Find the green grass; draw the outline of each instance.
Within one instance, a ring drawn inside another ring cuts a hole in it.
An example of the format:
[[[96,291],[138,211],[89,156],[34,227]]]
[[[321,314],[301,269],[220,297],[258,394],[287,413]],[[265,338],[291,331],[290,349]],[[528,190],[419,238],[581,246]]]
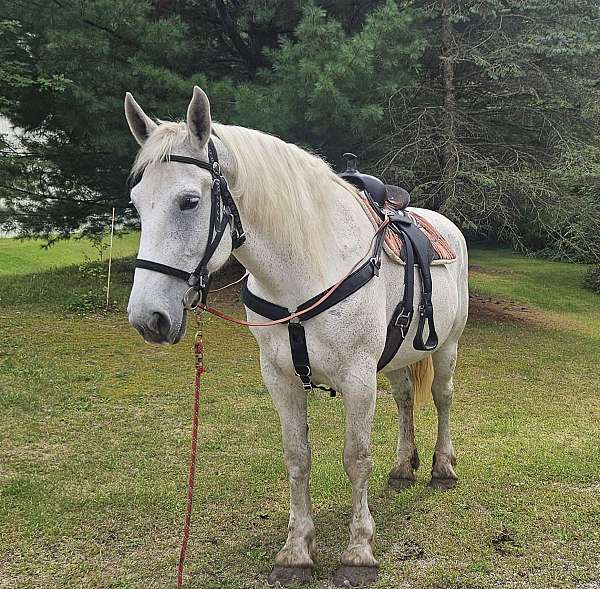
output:
[[[88,259],[98,260],[99,252],[89,240],[73,238],[69,240],[56,242],[51,247],[44,247],[46,243],[44,240],[24,240],[13,238],[0,238],[0,275],[15,274],[26,274],[81,263]],[[134,232],[116,234],[113,244],[113,257],[129,256],[136,253],[139,240],[139,233]],[[104,237],[104,243],[108,245],[108,237]]]
[[[600,333],[579,326],[595,323],[600,299],[580,288],[581,267],[527,259],[504,251],[474,250],[472,284],[481,294],[517,300],[552,318],[565,316],[570,329],[471,321],[462,341],[452,419],[460,482],[456,490],[441,495],[426,488],[434,443],[435,412],[431,404],[417,410],[417,436],[422,462],[416,487],[396,495],[386,490],[387,473],[393,461],[396,435],[394,402],[387,393],[380,394],[373,435],[375,470],[371,480],[370,501],[377,528],[376,553],[382,567],[376,588],[587,588],[599,578],[600,539]],[[101,276],[79,276],[76,266],[52,272],[0,277],[0,588],[172,588],[185,498],[192,379],[191,334],[177,347],[146,346],[128,325],[123,312],[132,268],[126,259],[116,265],[113,312],[106,314],[72,313],[91,287],[101,289]],[[199,589],[261,588],[286,534],[288,495],[276,414],[260,379],[257,347],[247,330],[209,318],[205,326],[207,373],[204,377],[197,491],[188,569],[191,587]],[[317,392],[310,396],[310,432],[313,451],[312,493],[319,546],[318,567],[312,588],[325,589],[347,540],[351,492],[341,464],[343,414],[340,401]]]
[[[530,304],[545,310],[582,315],[593,314],[598,311],[599,300],[598,295],[582,288],[582,280],[588,266],[563,262],[551,262],[546,260],[526,257],[507,250],[477,248],[470,251],[470,264],[484,269],[484,273],[477,268],[470,276],[471,287],[480,293],[506,297],[518,301]],[[488,274],[485,269],[492,272]]]

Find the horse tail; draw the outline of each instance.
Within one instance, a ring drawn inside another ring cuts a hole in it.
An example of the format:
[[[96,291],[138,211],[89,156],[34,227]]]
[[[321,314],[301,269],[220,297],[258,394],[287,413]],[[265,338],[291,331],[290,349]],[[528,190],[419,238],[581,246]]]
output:
[[[416,405],[422,404],[431,397],[431,389],[433,381],[434,371],[431,355],[427,357],[413,364],[409,365],[409,369],[411,377],[413,394],[414,394],[414,401]]]

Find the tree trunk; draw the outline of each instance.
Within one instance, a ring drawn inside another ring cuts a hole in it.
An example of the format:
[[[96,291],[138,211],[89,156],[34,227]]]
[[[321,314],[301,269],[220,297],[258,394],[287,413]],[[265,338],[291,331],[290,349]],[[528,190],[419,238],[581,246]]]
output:
[[[434,197],[433,208],[438,211],[454,196],[458,167],[457,148],[455,130],[456,115],[455,78],[455,63],[456,59],[454,29],[451,20],[451,0],[440,0],[442,12],[441,21],[441,56],[440,54],[444,94],[443,131],[441,188]]]

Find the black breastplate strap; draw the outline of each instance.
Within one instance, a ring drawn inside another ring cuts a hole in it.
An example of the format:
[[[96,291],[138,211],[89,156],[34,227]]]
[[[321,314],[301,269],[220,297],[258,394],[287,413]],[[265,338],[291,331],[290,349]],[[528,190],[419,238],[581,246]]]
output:
[[[420,274],[422,286],[422,300],[419,306],[419,322],[413,343],[416,350],[431,351],[437,347],[438,341],[433,319],[433,306],[431,301],[432,287],[430,268],[433,252],[429,240],[416,225],[409,215],[401,213],[392,213],[390,227],[395,231],[402,241],[406,259],[403,297],[393,313],[387,328],[385,347],[377,366],[378,371],[387,365],[396,354],[406,337],[414,314],[414,270],[416,262]],[[335,396],[335,391],[328,387],[318,386],[313,383],[305,331],[302,322],[312,318],[339,303],[364,286],[375,276],[379,274],[384,233],[377,236],[374,248],[373,257],[349,276],[329,298],[305,315],[288,323],[288,329],[291,352],[295,373],[300,379],[305,389],[309,390],[315,387],[330,391]],[[252,293],[244,280],[241,291],[242,301],[247,308],[268,319],[279,320],[291,314],[290,310],[284,307],[270,302]],[[301,311],[308,308],[324,295],[324,291],[300,305],[296,311]],[[426,342],[423,342],[423,334],[426,320],[428,322],[429,332]]]
[[[189,272],[157,262],[137,258],[135,267],[149,270],[179,278],[187,282],[190,288],[184,299],[184,305],[188,308],[192,308],[197,305],[200,300],[205,304],[208,291],[209,281],[208,264],[220,243],[228,225],[231,229],[232,245],[234,250],[244,243],[245,237],[239,213],[230,191],[226,180],[221,172],[216,149],[211,138],[208,144],[209,162],[185,156],[171,155],[165,160],[174,162],[194,165],[210,172],[212,177],[211,204],[207,242],[203,255],[195,270]],[[141,175],[130,184],[130,189],[141,180]]]
[[[371,258],[346,278],[334,292],[318,306],[300,317],[288,322],[288,330],[292,359],[296,375],[300,378],[303,386],[307,391],[316,388],[329,391],[335,397],[335,389],[312,383],[312,375],[304,327],[301,323],[324,312],[350,296],[368,283],[373,277],[378,276],[381,265],[381,255],[385,234],[382,230],[376,237]],[[260,315],[272,320],[281,319],[291,314],[290,310],[261,298],[252,293],[247,286],[247,281],[243,282],[241,292],[242,300],[245,306]],[[295,312],[306,310],[313,305],[326,294],[328,289],[299,305]]]

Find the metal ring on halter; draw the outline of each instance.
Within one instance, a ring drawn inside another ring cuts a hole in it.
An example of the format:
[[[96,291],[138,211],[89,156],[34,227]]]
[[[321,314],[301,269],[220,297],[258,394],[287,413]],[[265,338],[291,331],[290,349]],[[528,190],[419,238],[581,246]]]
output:
[[[186,310],[193,311],[198,308],[198,306],[201,300],[201,292],[194,287],[191,287],[184,293],[182,301],[183,305]]]

